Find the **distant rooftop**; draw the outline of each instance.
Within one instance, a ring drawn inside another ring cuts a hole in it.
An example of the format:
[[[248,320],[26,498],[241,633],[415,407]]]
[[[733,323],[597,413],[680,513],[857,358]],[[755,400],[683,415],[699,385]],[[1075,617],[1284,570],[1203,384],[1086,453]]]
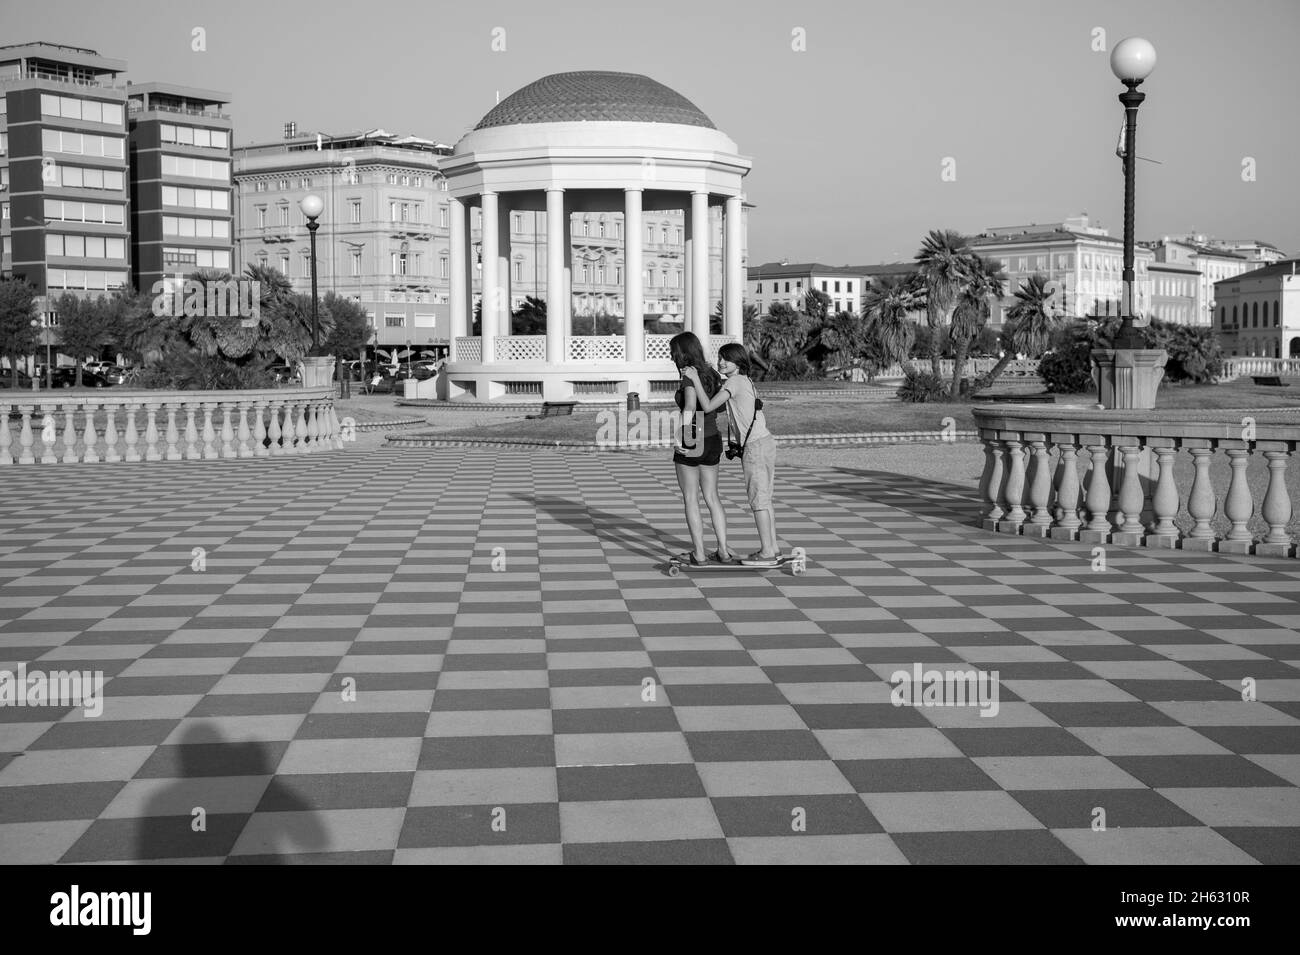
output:
[[[265,154],[290,152],[362,149],[376,147],[388,147],[445,156],[451,155],[453,146],[430,139],[411,135],[397,135],[380,128],[334,135],[318,131],[298,133],[280,140],[252,144],[238,147],[240,153]]]
[[[42,41],[0,46],[0,64],[24,63],[26,71],[38,74],[48,73],[57,74],[47,77],[39,75],[21,78],[59,78],[60,69],[50,69],[51,67],[68,68],[96,75],[125,73],[127,69],[126,61],[102,56],[95,50]]]
[[[854,277],[859,277],[865,274],[862,268],[850,266],[831,266],[816,262],[794,263],[771,262],[748,267],[748,278],[753,279],[761,279],[810,276],[814,274],[819,275],[840,275]]]
[[[1278,261],[1231,278],[1225,279],[1215,283],[1215,285],[1239,281],[1243,279],[1261,279],[1300,274],[1300,258],[1292,258]]]

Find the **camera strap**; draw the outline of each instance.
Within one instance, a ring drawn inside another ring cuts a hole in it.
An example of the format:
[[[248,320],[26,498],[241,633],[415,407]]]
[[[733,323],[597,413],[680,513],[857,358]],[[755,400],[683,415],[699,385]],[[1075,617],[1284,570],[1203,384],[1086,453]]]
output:
[[[763,401],[759,399],[751,381],[750,386],[755,395],[754,410],[754,414],[749,427],[746,432],[744,440],[740,446],[742,451],[746,446],[753,428],[756,423],[757,414],[763,407]],[[730,434],[733,418],[730,409],[730,399],[728,402],[728,429]]]

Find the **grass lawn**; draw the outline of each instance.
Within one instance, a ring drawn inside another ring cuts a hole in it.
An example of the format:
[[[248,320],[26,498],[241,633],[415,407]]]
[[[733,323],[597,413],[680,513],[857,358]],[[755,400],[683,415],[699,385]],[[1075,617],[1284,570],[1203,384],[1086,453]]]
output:
[[[778,434],[841,434],[876,431],[942,430],[945,418],[952,418],[959,430],[975,429],[970,403],[905,404],[900,402],[883,403],[826,396],[773,397],[766,402],[765,412],[771,429]],[[499,418],[469,422],[454,417],[456,412],[439,413],[422,408],[440,437],[588,442],[595,440],[599,423],[595,412],[578,410],[571,416],[527,421],[521,412],[499,412]],[[1257,387],[1248,381],[1216,385],[1190,386],[1167,386],[1161,390],[1158,405],[1162,409],[1295,408],[1300,422],[1300,388]],[[1059,404],[1095,404],[1095,394],[1057,395]],[[718,423],[725,429],[725,415]]]

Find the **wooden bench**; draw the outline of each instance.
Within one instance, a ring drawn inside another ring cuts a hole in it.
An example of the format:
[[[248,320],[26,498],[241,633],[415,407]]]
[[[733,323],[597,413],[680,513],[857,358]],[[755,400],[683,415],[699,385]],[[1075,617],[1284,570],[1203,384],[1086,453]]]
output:
[[[538,415],[527,415],[525,419],[535,419],[559,416],[572,415],[574,407],[577,403],[576,401],[558,402],[544,401],[542,405],[542,413]]]
[[[1286,387],[1290,386],[1288,382],[1283,382],[1279,376],[1252,376],[1253,383],[1258,386]]]

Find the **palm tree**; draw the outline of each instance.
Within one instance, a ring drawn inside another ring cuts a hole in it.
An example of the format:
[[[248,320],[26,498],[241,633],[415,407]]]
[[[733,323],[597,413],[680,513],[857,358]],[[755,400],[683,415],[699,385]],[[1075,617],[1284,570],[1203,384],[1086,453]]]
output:
[[[956,294],[965,282],[970,260],[965,238],[961,234],[951,230],[931,230],[915,257],[918,272],[925,284],[927,320],[931,333],[929,352],[932,373],[940,378],[942,346],[938,330],[947,322]]]
[[[547,301],[534,296],[525,296],[524,302],[512,314],[512,334],[523,335],[531,335],[544,333],[547,322]]]
[[[906,277],[883,276],[876,285],[870,286],[864,295],[863,310],[869,321],[868,335],[874,339],[884,357],[886,365],[907,363],[916,334],[916,326],[910,315],[926,306],[927,292],[918,275]]]
[[[989,319],[991,311],[989,301],[991,297],[1003,298],[1007,278],[1000,261],[984,258],[971,252],[966,280],[957,293],[952,319],[951,338],[954,348],[954,361],[953,376],[950,388],[950,397],[953,401],[958,398],[971,343],[978,335]]]
[[[1034,273],[1015,292],[1016,303],[1007,313],[1008,324],[1002,335],[1003,355],[984,380],[993,383],[1018,352],[1037,358],[1050,344],[1054,334],[1063,323],[1053,306],[1054,291],[1047,288],[1047,277],[1040,273]]]

